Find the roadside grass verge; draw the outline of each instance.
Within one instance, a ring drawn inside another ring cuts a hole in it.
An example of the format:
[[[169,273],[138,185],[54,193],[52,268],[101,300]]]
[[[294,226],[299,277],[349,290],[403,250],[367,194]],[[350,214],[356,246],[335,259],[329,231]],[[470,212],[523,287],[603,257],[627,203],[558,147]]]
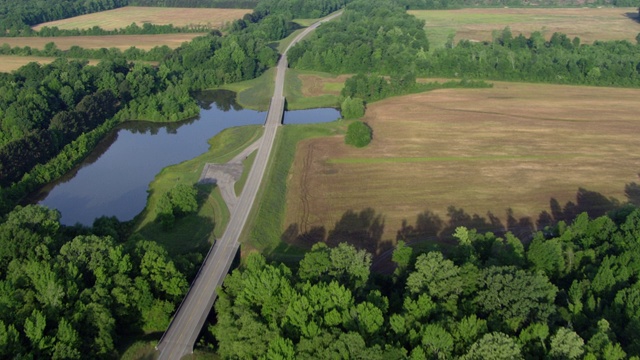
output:
[[[197,183],[205,163],[225,163],[260,136],[263,130],[262,126],[244,126],[226,129],[208,141],[211,146],[207,152],[193,159],[163,169],[149,186],[149,193],[146,208],[136,219],[135,233],[161,244],[172,254],[187,252],[196,248],[221,236],[229,219],[229,212],[219,190],[212,184],[197,185],[198,191],[198,202],[200,206],[198,212],[178,219],[172,229],[166,230],[156,221],[156,206],[161,196],[179,183],[191,186]]]
[[[292,163],[296,155],[297,145],[299,141],[306,139],[331,136],[345,133],[348,122],[342,120],[328,123],[303,125],[289,125],[283,126],[277,135],[276,142],[264,180],[264,184],[258,194],[247,228],[242,240],[245,250],[251,251],[256,249],[268,257],[274,257],[282,260],[292,256],[296,258],[303,254],[305,250],[281,242],[286,205],[287,184]]]
[[[250,171],[252,167],[255,160],[256,154],[257,156],[257,151],[253,151],[247,158],[243,160],[243,172],[240,178],[234,185],[234,189],[236,196],[240,195],[245,185]]]

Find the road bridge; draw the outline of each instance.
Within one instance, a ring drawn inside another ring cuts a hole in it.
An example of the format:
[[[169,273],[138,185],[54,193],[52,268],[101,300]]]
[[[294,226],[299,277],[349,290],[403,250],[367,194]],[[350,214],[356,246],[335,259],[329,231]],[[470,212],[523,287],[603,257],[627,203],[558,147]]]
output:
[[[284,52],[278,63],[275,81],[275,88],[265,123],[263,136],[258,140],[259,146],[253,166],[237,203],[232,209],[230,220],[222,237],[218,239],[207,255],[186,296],[179,307],[167,330],[156,347],[160,352],[159,359],[176,360],[192,352],[199,333],[208,315],[217,296],[216,289],[221,286],[239,249],[239,238],[245,225],[259,188],[270,156],[278,127],[282,124],[285,103],[284,92],[285,73],[288,66],[286,54],[290,48],[316,28],[322,23],[341,15],[341,11],[329,16],[310,26],[293,39]]]

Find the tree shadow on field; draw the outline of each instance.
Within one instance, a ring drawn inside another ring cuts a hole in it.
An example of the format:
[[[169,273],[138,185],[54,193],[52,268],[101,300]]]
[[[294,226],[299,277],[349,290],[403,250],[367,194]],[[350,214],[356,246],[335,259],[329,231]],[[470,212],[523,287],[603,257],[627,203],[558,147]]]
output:
[[[300,226],[296,223],[290,225],[281,236],[281,240],[287,243],[296,245],[305,248],[309,248],[318,242],[325,242],[332,247],[344,242],[348,243],[359,249],[363,249],[374,255],[387,251],[393,247],[391,240],[382,240],[385,223],[383,215],[377,213],[373,208],[367,208],[359,212],[351,210],[346,211],[336,223],[333,229],[328,231],[323,227],[313,227],[308,231],[300,233]]]
[[[286,243],[308,249],[318,242],[325,242],[331,247],[345,241],[359,249],[364,249],[374,255],[372,270],[382,272],[393,271],[394,264],[390,260],[396,241],[403,241],[420,252],[436,250],[446,251],[459,243],[453,236],[457,228],[462,226],[482,234],[491,232],[498,237],[504,237],[509,231],[526,245],[537,231],[546,231],[562,220],[569,225],[581,213],[586,212],[590,218],[600,217],[622,208],[625,204],[612,197],[607,197],[600,193],[579,187],[574,201],[568,201],[563,205],[555,198],[549,199],[549,210],[542,211],[536,219],[528,216],[517,218],[511,208],[506,208],[503,218],[489,211],[484,215],[467,213],[464,209],[452,205],[448,207],[446,216],[442,217],[433,210],[427,209],[417,215],[413,225],[405,218],[394,239],[382,239],[385,225],[384,216],[370,207],[358,212],[351,210],[344,213],[333,229],[328,231],[323,227],[314,227],[306,232],[301,232],[298,224],[291,224],[281,236],[281,240]],[[631,182],[624,189],[629,204],[640,206],[640,185]]]
[[[637,22],[640,22],[640,17],[638,12],[627,12],[623,15],[626,16],[628,18]]]

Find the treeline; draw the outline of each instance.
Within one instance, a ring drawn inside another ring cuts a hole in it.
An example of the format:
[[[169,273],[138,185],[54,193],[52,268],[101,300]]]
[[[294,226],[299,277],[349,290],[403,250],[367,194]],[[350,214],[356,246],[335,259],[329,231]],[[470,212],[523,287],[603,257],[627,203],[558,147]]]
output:
[[[388,75],[412,73],[420,77],[428,76],[473,79],[486,79],[608,86],[640,87],[640,46],[624,41],[597,41],[591,45],[582,44],[579,38],[569,39],[565,34],[555,33],[548,41],[538,32],[532,33],[528,38],[521,34],[514,37],[509,28],[505,29],[490,42],[474,42],[463,40],[444,48],[428,51],[428,44],[422,22],[407,14],[402,7],[386,1],[376,0],[364,2],[358,1],[349,4],[343,16],[335,22],[324,24],[310,40],[301,42],[290,50],[289,59],[291,66],[299,69],[324,71],[335,73],[375,73]]]
[[[564,34],[554,33],[548,42],[540,33],[534,31],[528,39],[521,34],[514,38],[507,27],[493,42],[476,43],[464,40],[451,49],[437,49],[425,58],[419,58],[416,63],[418,76],[438,76],[476,78],[517,81],[543,82],[567,84],[583,84],[605,86],[626,86],[635,87],[640,86],[640,46],[631,44],[627,41],[597,41],[591,45],[581,44],[579,38],[570,39]]]
[[[278,13],[286,15],[292,18],[320,18],[340,9],[350,2],[350,0],[316,0],[312,1],[302,0],[261,0],[256,7],[254,13],[263,15],[264,14]]]
[[[29,0],[13,1],[15,0],[0,0],[0,33],[12,36],[20,36],[31,31],[31,26],[46,22],[117,8],[128,5],[128,0],[57,0],[53,2],[49,1]]]
[[[417,57],[426,56],[429,46],[424,27],[424,22],[406,13],[404,9],[394,2],[379,0],[368,1],[358,0],[348,4],[343,15],[339,18],[318,28],[310,40],[303,41],[289,51],[288,58],[291,66],[296,68],[337,73],[379,72],[386,74],[404,73],[411,70],[411,65]]]
[[[133,46],[125,50],[113,47],[108,49],[107,48],[93,49],[85,48],[75,45],[66,50],[60,50],[54,42],[46,43],[43,49],[33,48],[29,46],[19,47],[20,46],[11,47],[6,43],[0,46],[0,55],[30,56],[49,57],[58,57],[72,59],[105,59],[109,60],[126,59],[129,61],[161,61],[174,51],[165,45],[161,46],[157,46],[149,50],[144,50]]]
[[[93,228],[65,227],[59,224],[60,213],[38,206],[18,207],[5,217],[0,225],[0,343],[0,358],[109,359],[118,357],[117,348],[130,337],[165,330],[176,305],[188,288],[185,272],[193,276],[191,267],[184,267],[190,257],[202,258],[201,254],[187,254],[171,259],[166,250],[154,242],[139,238],[127,240],[128,226],[112,218],[97,218]]]
[[[18,34],[12,32],[0,34],[0,37],[13,37],[17,36],[24,37],[50,37],[73,36],[97,36],[120,35],[149,35],[158,34],[181,33],[190,33],[207,32],[211,30],[211,27],[206,25],[192,25],[181,27],[176,27],[171,24],[165,25],[161,25],[146,23],[141,27],[135,23],[133,23],[124,28],[109,30],[102,29],[98,26],[94,26],[86,29],[60,29],[55,26],[51,27],[45,26],[41,28],[37,31],[32,29],[26,30]]]
[[[455,81],[450,81],[442,83],[438,82],[430,82],[420,83],[416,82],[415,74],[409,73],[402,75],[395,75],[387,79],[385,77],[373,75],[366,75],[361,73],[347,79],[341,93],[342,98],[359,98],[367,102],[371,102],[383,99],[388,97],[420,92],[431,90],[447,88],[485,88],[493,86],[483,81],[471,81],[467,80]]]
[[[462,8],[485,7],[559,7],[609,6],[626,7],[637,7],[640,3],[636,0],[538,0],[533,1],[529,0],[398,0],[399,3],[408,9],[451,9]]]
[[[637,336],[640,324],[640,250],[637,239],[640,228],[640,210],[629,206],[618,212],[591,220],[583,213],[570,224],[562,222],[537,234],[526,246],[510,232],[500,236],[460,227],[455,230],[456,246],[446,253],[438,251],[419,253],[400,241],[392,256],[396,269],[392,275],[370,274],[371,255],[344,243],[330,249],[323,243],[316,244],[304,257],[296,268],[267,263],[261,255],[252,254],[243,266],[227,277],[215,305],[217,323],[210,329],[217,342],[217,353],[224,358],[271,358],[294,359],[344,358],[389,359],[613,359],[634,358],[640,355],[640,340]]]

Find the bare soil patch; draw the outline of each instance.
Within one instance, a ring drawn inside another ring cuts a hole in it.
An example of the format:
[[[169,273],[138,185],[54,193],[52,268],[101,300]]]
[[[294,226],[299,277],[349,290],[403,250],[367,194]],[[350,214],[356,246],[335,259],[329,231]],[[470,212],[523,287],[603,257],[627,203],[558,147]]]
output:
[[[446,38],[447,34],[455,34],[455,42],[464,39],[479,41],[490,41],[494,31],[502,29],[509,26],[515,37],[521,33],[527,37],[534,31],[541,31],[545,37],[549,38],[555,32],[563,33],[572,38],[576,36],[580,38],[583,43],[591,43],[596,40],[628,40],[635,44],[635,38],[640,30],[640,24],[637,20],[637,8],[563,8],[517,9],[504,8],[496,9],[428,10],[408,11],[412,14],[426,21],[426,30],[428,35],[442,36]]]
[[[306,97],[312,97],[324,95],[340,95],[340,90],[335,90],[338,86],[343,84],[351,75],[341,75],[332,78],[315,75],[302,74],[297,77],[302,81],[302,94]]]
[[[182,27],[196,25],[211,28],[221,28],[251,12],[251,9],[221,9],[199,8],[176,8],[142,7],[129,6],[121,8],[44,23],[33,28],[37,30],[45,26],[51,27],[55,26],[61,29],[87,29],[96,26],[109,30],[127,27],[135,22],[139,26],[148,23],[160,25],[172,24],[178,27]]]
[[[347,220],[352,222],[365,221],[365,237],[394,242],[403,225],[419,227],[418,216],[432,213],[447,222],[447,207],[463,208],[467,214],[486,217],[489,211],[505,225],[514,219],[535,224],[541,211],[548,210],[551,197],[563,205],[569,201],[576,202],[576,192],[581,187],[625,202],[624,184],[639,180],[640,154],[637,150],[637,135],[640,131],[640,105],[637,101],[640,90],[509,83],[497,83],[493,89],[448,89],[393,98],[369,105],[364,119],[373,129],[374,139],[368,147],[360,149],[345,146],[343,136],[313,139],[300,142],[288,182],[286,225],[303,233],[328,234]]]
[[[181,33],[179,34],[139,35],[88,36],[52,37],[24,37],[4,38],[0,39],[0,44],[5,43],[12,47],[19,46],[19,47],[30,46],[31,48],[44,49],[45,45],[51,42],[55,43],[58,48],[62,50],[66,50],[75,45],[86,49],[115,48],[125,50],[133,46],[144,50],[148,50],[154,47],[166,45],[171,48],[177,48],[183,43],[191,40],[195,37],[203,35],[202,33]]]

